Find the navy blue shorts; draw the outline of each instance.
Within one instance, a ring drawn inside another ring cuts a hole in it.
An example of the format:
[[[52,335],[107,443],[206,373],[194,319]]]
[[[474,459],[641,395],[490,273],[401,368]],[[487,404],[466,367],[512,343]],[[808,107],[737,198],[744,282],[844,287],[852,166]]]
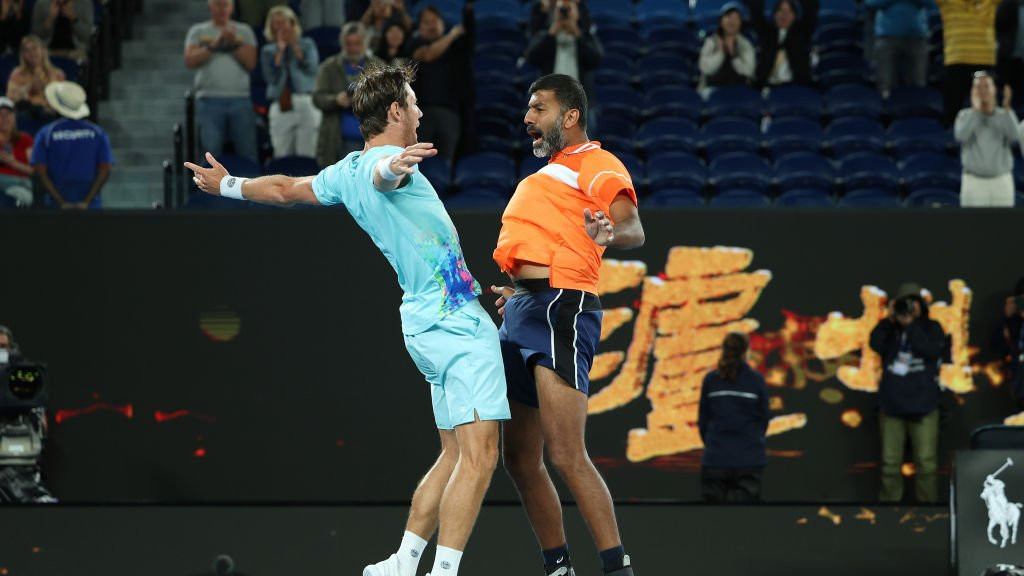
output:
[[[504,319],[499,334],[509,399],[534,407],[539,407],[533,368],[538,365],[551,369],[568,384],[589,397],[589,373],[601,334],[602,312],[600,300],[596,295],[578,290],[550,288],[547,279],[519,281],[515,283],[516,292],[504,306]]]

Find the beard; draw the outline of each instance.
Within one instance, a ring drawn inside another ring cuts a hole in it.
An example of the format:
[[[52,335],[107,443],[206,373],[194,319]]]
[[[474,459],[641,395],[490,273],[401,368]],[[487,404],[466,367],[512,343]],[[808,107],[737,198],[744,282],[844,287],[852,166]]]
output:
[[[541,133],[541,142],[533,148],[533,152],[536,157],[541,158],[549,157],[554,153],[564,149],[567,145],[564,132],[561,127],[561,119],[549,131],[543,131],[539,129],[535,129]]]

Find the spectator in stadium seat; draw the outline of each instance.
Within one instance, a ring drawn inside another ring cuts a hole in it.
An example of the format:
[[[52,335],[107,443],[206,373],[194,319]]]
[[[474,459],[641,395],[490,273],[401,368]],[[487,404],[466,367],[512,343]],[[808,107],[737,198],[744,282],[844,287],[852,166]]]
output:
[[[271,104],[268,117],[270,134],[274,157],[295,156],[314,157],[316,148],[317,134],[321,120],[321,112],[313,105],[312,94],[319,64],[319,58],[317,48],[313,40],[302,36],[302,29],[295,14],[288,6],[280,5],[271,9],[267,18],[264,34],[268,42],[261,50],[261,64],[263,76],[267,83],[267,97]]]
[[[32,137],[17,130],[14,102],[0,96],[0,196],[7,196],[8,198],[0,198],[0,205],[13,200],[17,206],[29,206],[32,202],[32,188],[31,177],[33,170],[29,162],[29,158],[33,143]]]
[[[741,34],[743,23],[743,6],[732,0],[721,7],[718,27],[715,33],[707,37],[701,49],[699,61],[699,67],[701,72],[700,89],[707,94],[705,89],[726,85],[748,85],[753,82],[757,63],[755,50],[751,42]]]
[[[31,155],[31,163],[46,194],[46,204],[64,209],[101,208],[100,192],[108,177],[113,159],[109,138],[102,128],[85,120],[90,111],[86,101],[86,93],[82,87],[72,82],[56,82],[47,86],[45,93],[52,107],[63,117],[43,127],[37,135]]]
[[[379,38],[390,24],[399,24],[407,33],[412,31],[412,20],[405,6],[404,0],[372,0],[369,6],[361,17],[361,21],[366,27],[370,44],[375,45]]]
[[[899,86],[922,86],[926,84],[929,59],[929,39],[930,35],[928,9],[933,0],[867,0],[866,5],[875,10],[874,35],[874,60],[877,72],[877,86],[883,97],[887,97],[892,88]]]
[[[15,105],[20,123],[36,123],[47,122],[57,117],[47,101],[44,93],[45,87],[51,83],[66,80],[63,71],[52,64],[45,45],[41,39],[34,35],[27,35],[22,39],[18,65],[11,73],[8,79],[6,95]]]
[[[0,0],[0,56],[15,53],[19,48],[22,38],[30,32],[30,14],[25,5],[25,0]]]
[[[1021,25],[1024,21],[1024,0],[1002,0],[998,8],[996,18],[996,33],[998,50],[997,57],[997,78],[1000,83],[1009,84],[1015,94],[1024,94],[1024,33],[1021,33]]]
[[[883,369],[878,391],[881,438],[881,487],[879,498],[882,502],[898,502],[902,499],[904,482],[901,470],[904,459],[904,447],[909,436],[915,468],[915,495],[918,503],[934,503],[938,497],[937,478],[940,388],[938,379],[940,363],[948,349],[948,340],[940,324],[929,316],[928,305],[918,284],[906,283],[897,290],[896,295],[889,303],[888,315],[879,321],[870,334],[870,348],[880,355]]]
[[[778,0],[773,10],[771,22],[764,18],[764,0],[747,0],[747,6],[751,14],[751,23],[758,35],[757,84],[763,87],[777,86],[790,83],[802,85],[809,85],[813,83],[811,67],[812,36],[816,25],[818,8],[818,0]]]
[[[971,107],[960,111],[955,121],[954,136],[961,146],[961,161],[963,168],[961,191],[961,207],[1014,207],[1015,196],[1011,147],[1019,138],[1017,118],[1011,106],[1011,89],[1004,87],[1003,108],[997,107],[995,86],[992,76],[986,72],[977,72],[974,77],[971,92]]]
[[[411,40],[410,49],[414,61],[418,62],[417,76],[412,86],[423,114],[418,132],[421,141],[434,143],[440,156],[445,157],[449,163],[454,159],[464,134],[468,136],[472,130],[475,95],[471,60],[475,42],[475,26],[472,2],[464,4],[461,23],[447,30],[441,13],[435,6],[427,5],[420,13],[417,32]],[[465,138],[463,144],[469,146]]]
[[[185,64],[187,68],[195,70],[194,87],[196,98],[196,113],[200,147],[216,156],[222,154],[226,138],[233,144],[235,154],[258,162],[255,118],[250,95],[250,71],[256,67],[258,58],[255,35],[252,28],[244,23],[231,20],[234,0],[207,0],[212,20],[193,25],[187,33],[185,52]]]
[[[351,110],[351,97],[347,89],[356,79],[362,69],[377,58],[367,53],[368,39],[365,26],[356,20],[345,24],[340,33],[341,52],[325,60],[320,66],[315,82],[313,102],[322,113],[322,119],[318,133],[316,156],[318,162],[323,168],[332,165],[349,153],[364,147],[358,120]]]
[[[340,28],[346,20],[345,4],[344,0],[302,0],[300,5],[301,21],[304,28],[309,29],[324,26],[331,26]]]
[[[936,0],[942,19],[944,43],[944,95],[945,121],[947,125],[952,125],[965,101],[970,94],[972,76],[977,70],[990,69],[996,64],[995,14],[1000,0]]]
[[[594,32],[587,7],[576,0],[539,0],[532,9],[530,21],[530,38],[524,54],[527,61],[538,68],[542,74],[558,73],[567,75],[578,80],[583,86],[592,105],[594,101],[593,72],[599,65],[604,54],[603,48]]]
[[[402,66],[410,61],[409,54],[407,50],[407,35],[405,29],[399,24],[393,23],[388,25],[378,40],[377,45],[373,54],[391,66]]]
[[[33,15],[33,33],[40,37],[47,45],[51,54],[68,57],[77,60],[83,60],[87,55],[93,30],[94,12],[93,3],[89,0],[36,0]]]
[[[749,339],[743,333],[730,333],[723,339],[721,355],[716,369],[706,375],[700,392],[698,427],[704,446],[701,473],[702,494],[705,501],[716,503],[747,503],[760,501],[762,473],[766,463],[765,437],[770,419],[768,394],[764,378],[746,363]]]

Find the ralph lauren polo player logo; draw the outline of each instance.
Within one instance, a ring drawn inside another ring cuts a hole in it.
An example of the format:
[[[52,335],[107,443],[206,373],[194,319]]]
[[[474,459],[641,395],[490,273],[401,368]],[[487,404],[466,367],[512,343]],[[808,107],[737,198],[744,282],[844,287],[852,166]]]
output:
[[[449,570],[451,568],[451,564],[447,561],[443,561],[440,563],[440,567],[445,570]]]
[[[417,558],[420,554],[420,552],[416,550],[411,550],[410,553],[413,558]]]
[[[236,184],[237,178],[233,177],[230,177],[227,183],[227,187],[229,188],[233,188]]]

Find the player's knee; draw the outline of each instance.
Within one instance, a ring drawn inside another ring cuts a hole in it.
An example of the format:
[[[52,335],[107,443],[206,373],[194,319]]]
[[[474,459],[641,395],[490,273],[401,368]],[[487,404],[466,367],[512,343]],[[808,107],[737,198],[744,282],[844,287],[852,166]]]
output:
[[[460,465],[471,468],[474,471],[481,474],[490,475],[496,469],[498,453],[497,444],[488,442],[476,447],[472,450],[464,450],[460,455]]]
[[[553,467],[557,470],[564,476],[569,475],[573,475],[578,471],[586,468],[590,466],[589,459],[585,451],[581,447],[570,445],[556,443],[548,446],[548,457]]]
[[[503,447],[502,454],[502,462],[503,466],[509,475],[514,479],[520,479],[525,477],[540,470],[542,466],[542,461],[539,455],[525,453],[507,444]]]

